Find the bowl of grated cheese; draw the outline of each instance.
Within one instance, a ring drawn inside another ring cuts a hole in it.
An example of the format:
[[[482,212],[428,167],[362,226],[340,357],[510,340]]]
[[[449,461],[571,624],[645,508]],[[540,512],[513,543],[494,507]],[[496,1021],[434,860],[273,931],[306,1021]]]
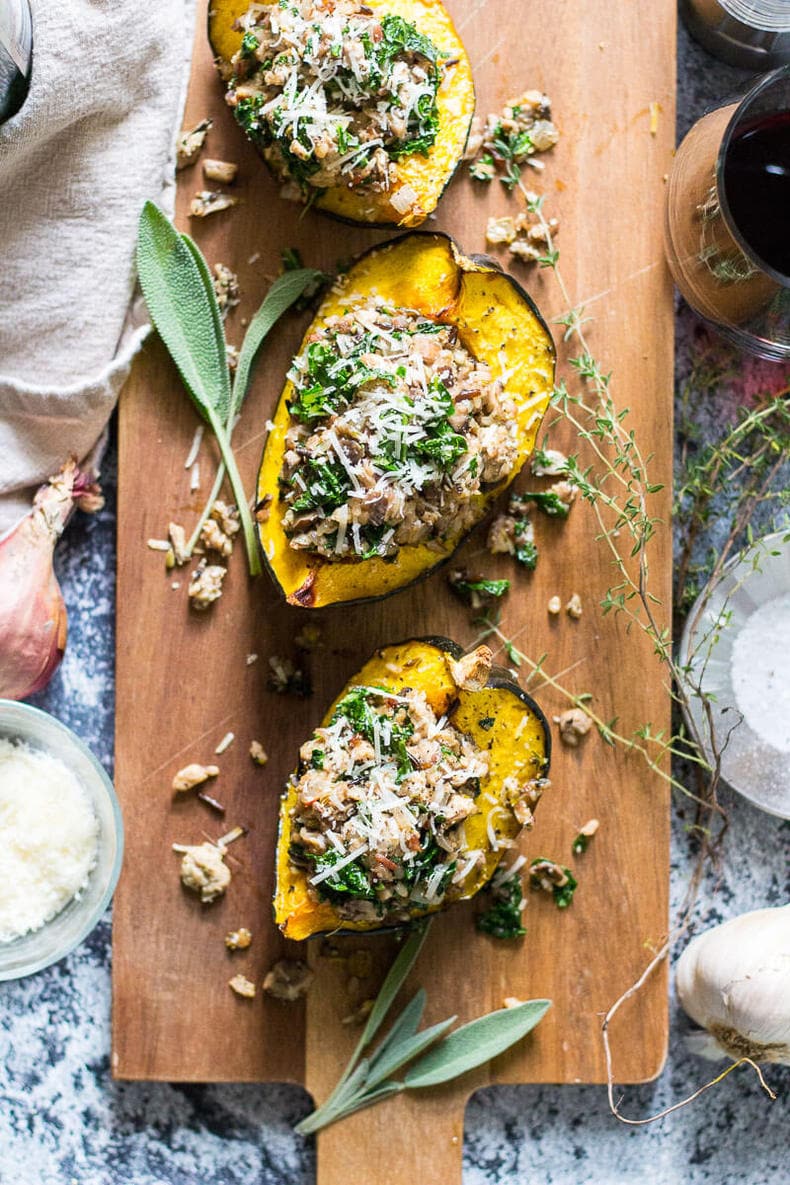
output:
[[[123,826],[120,808],[111,780],[97,759],[74,733],[47,713],[23,703],[0,699],[0,885],[0,980],[21,978],[45,968],[68,954],[95,928],[109,904],[119,877],[123,850]]]

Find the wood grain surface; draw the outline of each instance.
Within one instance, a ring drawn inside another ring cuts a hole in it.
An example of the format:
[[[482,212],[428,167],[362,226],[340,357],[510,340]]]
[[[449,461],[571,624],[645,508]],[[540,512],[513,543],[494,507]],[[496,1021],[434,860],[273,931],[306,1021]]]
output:
[[[114,909],[112,1072],[119,1078],[194,1081],[293,1080],[324,1098],[357,1034],[341,1020],[375,989],[392,952],[391,940],[375,938],[309,944],[317,979],[304,1007],[235,997],[226,982],[239,970],[258,982],[276,957],[305,953],[281,941],[271,921],[272,864],[278,796],[299,748],[344,682],[378,645],[430,632],[470,643],[475,633],[464,610],[450,600],[443,573],[384,602],[322,612],[323,648],[310,658],[314,697],[304,701],[275,696],[266,687],[269,655],[290,655],[305,612],[284,606],[267,577],[248,581],[239,544],[221,601],[204,616],[187,610],[188,568],[165,574],[161,555],[146,549],[145,539],[164,536],[171,519],[191,528],[208,488],[216,459],[209,444],[201,448],[201,491],[191,495],[184,463],[198,421],[160,345],[152,339],[138,360],[120,402],[116,773],[127,829],[126,859]],[[319,1185],[354,1179],[368,1184],[460,1181],[463,1108],[471,1091],[489,1082],[603,1082],[600,1015],[636,977],[667,929],[668,803],[666,787],[637,756],[624,756],[593,735],[575,751],[556,742],[551,782],[522,850],[570,862],[571,839],[587,817],[600,818],[600,832],[576,865],[580,883],[572,908],[560,913],[545,894],[530,894],[526,939],[511,945],[476,934],[466,906],[437,918],[413,978],[429,990],[429,1022],[455,1012],[463,1021],[500,1005],[504,996],[549,996],[555,1005],[533,1035],[517,1049],[461,1083],[361,1113],[319,1138]],[[593,317],[588,336],[644,448],[654,454],[651,479],[668,483],[654,511],[670,518],[673,327],[671,290],[661,251],[664,185],[674,141],[675,3],[605,0],[450,0],[449,6],[473,59],[480,113],[493,111],[524,88],[542,88],[551,96],[562,139],[541,173],[526,177],[560,221],[561,264],[574,301]],[[540,561],[534,576],[483,559],[483,532],[472,535],[459,558],[513,579],[503,629],[576,691],[592,691],[602,717],[617,716],[625,733],[647,720],[657,729],[669,725],[669,699],[649,645],[596,608],[613,575],[588,507],[579,504],[566,524],[537,520]],[[307,263],[328,268],[388,235],[349,227],[287,205],[227,113],[213,68],[200,13],[186,124],[213,117],[207,154],[239,162],[240,207],[202,221],[187,218],[189,198],[204,185],[199,165],[179,174],[178,223],[195,236],[211,264],[220,260],[238,272],[244,299],[227,324],[229,341],[239,345],[244,325],[277,272],[280,248],[298,246]],[[663,970],[621,1011],[612,1032],[617,1080],[639,1082],[657,1075],[664,1060],[667,1025],[666,980]],[[252,491],[266,425],[306,320],[293,314],[276,329],[259,365],[235,440],[244,481]],[[234,879],[225,899],[207,908],[182,889],[171,844],[216,837],[238,822],[251,829],[231,850]],[[503,186],[480,187],[459,174],[430,225],[451,232],[467,253],[483,250],[486,217],[514,209]],[[228,729],[237,734],[212,791],[228,808],[223,822],[192,796],[174,804],[169,783],[188,761],[207,761]],[[564,312],[553,278],[517,264],[512,268],[549,319]],[[652,553],[652,581],[667,610],[670,592],[670,533],[663,531]],[[581,594],[585,612],[579,622],[547,615],[548,597]],[[237,926],[249,926],[255,937],[249,952],[228,954],[222,936]],[[347,953],[361,947],[374,951],[374,972],[360,980]],[[248,755],[250,740],[259,738],[271,756],[266,768],[255,768]],[[552,429],[553,446],[580,451],[567,424]],[[548,716],[565,706],[545,688],[536,694]],[[650,134],[650,103],[659,103],[658,128]]]

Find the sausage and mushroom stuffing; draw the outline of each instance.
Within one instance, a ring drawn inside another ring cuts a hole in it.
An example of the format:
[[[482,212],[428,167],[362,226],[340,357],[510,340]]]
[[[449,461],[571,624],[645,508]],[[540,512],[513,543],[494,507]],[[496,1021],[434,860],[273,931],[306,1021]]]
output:
[[[292,864],[306,871],[310,893],[317,900],[331,900],[340,918],[348,920],[379,919],[391,923],[440,906],[451,885],[462,881],[483,859],[483,852],[467,850],[463,821],[480,811],[475,799],[489,768],[489,757],[444,717],[437,718],[423,692],[404,688],[399,694],[373,687],[353,686],[340,701],[328,726],[319,728],[301,750],[293,818],[293,840],[289,854]]]
[[[437,46],[411,23],[392,13],[380,18],[355,0],[301,0],[269,5],[253,4],[240,21],[243,36],[241,48],[233,58],[226,99],[238,122],[282,180],[295,182],[302,194],[339,186],[380,192],[390,189],[394,162],[413,153],[426,155],[436,140],[439,123],[437,93],[442,77],[444,57]]]
[[[335,560],[364,560],[376,556],[393,559],[403,545],[438,544],[458,537],[479,519],[480,495],[508,477],[518,462],[517,408],[485,362],[478,361],[459,339],[456,327],[428,319],[412,309],[386,309],[371,301],[351,307],[342,315],[330,316],[294,360],[289,375],[294,388],[280,485],[287,509],[282,522],[291,547]]]

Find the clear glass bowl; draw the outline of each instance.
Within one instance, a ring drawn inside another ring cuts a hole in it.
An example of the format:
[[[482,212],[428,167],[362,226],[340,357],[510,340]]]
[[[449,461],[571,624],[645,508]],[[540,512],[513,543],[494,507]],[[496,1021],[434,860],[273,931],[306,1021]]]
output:
[[[707,735],[702,701],[692,690],[696,685],[713,698],[712,717],[717,749],[722,750],[721,773],[726,783],[757,807],[782,818],[790,818],[790,753],[777,748],[757,732],[741,714],[733,681],[733,652],[737,637],[756,610],[790,593],[790,543],[784,543],[785,533],[779,532],[759,540],[759,553],[753,548],[734,557],[725,568],[717,587],[709,596],[704,591],[689,614],[680,644],[679,661],[681,668],[689,667],[690,714],[703,741]],[[776,662],[782,670],[786,668],[787,654],[776,653]]]
[[[123,823],[119,804],[111,781],[99,762],[81,740],[64,725],[43,711],[22,703],[0,699],[0,738],[25,741],[30,746],[50,753],[61,760],[76,776],[88,794],[99,823],[97,862],[86,887],[78,898],[73,899],[54,917],[41,928],[0,946],[0,981],[20,978],[36,972],[61,959],[81,943],[96,926],[110,902],[120,873],[123,851]]]

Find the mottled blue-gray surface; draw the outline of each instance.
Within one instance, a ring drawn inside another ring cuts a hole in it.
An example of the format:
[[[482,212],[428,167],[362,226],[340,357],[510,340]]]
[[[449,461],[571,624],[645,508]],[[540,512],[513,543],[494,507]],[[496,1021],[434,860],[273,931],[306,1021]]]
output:
[[[81,949],[60,964],[26,982],[0,986],[0,1185],[306,1185],[314,1179],[313,1147],[293,1134],[290,1125],[309,1108],[308,1096],[295,1088],[271,1086],[174,1086],[158,1084],[114,1084],[109,1075],[110,925],[106,919]],[[625,1127],[610,1117],[603,1088],[495,1088],[478,1093],[468,1105],[465,1133],[465,1185],[786,1185],[790,1180],[787,1099],[790,1071],[775,1071],[769,1076],[780,1097],[770,1105],[749,1073],[741,1070],[697,1104],[647,1128]],[[59,568],[70,614],[71,634],[66,661],[39,702],[82,735],[109,769],[112,765],[114,557],[113,453],[104,467],[108,506],[96,519],[77,518],[59,552]],[[706,885],[698,915],[703,925],[750,908],[788,901],[788,825],[759,813],[737,799],[726,799],[732,824],[719,886]],[[673,1006],[670,1050],[666,1070],[655,1084],[626,1091],[625,1113],[637,1119],[689,1093],[707,1078],[710,1066],[684,1053],[685,1018]],[[743,74],[714,64],[680,33],[680,134],[711,100],[742,86]],[[676,804],[672,875],[673,904],[682,897],[691,864],[681,802]],[[699,329],[685,310],[679,313],[679,373],[687,371]]]

